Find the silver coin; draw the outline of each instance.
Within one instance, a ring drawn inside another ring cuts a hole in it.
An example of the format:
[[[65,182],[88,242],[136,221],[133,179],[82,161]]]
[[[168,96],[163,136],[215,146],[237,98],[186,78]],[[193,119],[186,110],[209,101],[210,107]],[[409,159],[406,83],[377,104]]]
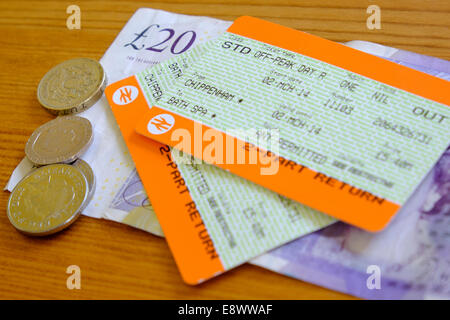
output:
[[[79,156],[83,154],[91,144],[93,139],[93,134],[91,122],[84,118],[76,116],[63,116],[50,121],[41,126],[34,131],[27,142],[25,149],[26,155],[30,161],[37,165],[45,165],[57,163],[70,163],[76,160]]]
[[[92,199],[95,192],[96,186],[96,182],[95,175],[92,169],[89,164],[85,161],[81,159],[78,159],[72,164],[76,167],[84,174],[87,180],[89,189],[88,195],[86,200],[81,209],[82,210],[84,210],[88,204],[89,204]]]
[[[65,164],[55,164],[36,169],[23,178],[16,186],[11,193],[7,206],[7,215],[12,225],[19,231],[25,234],[33,236],[42,236],[52,234],[61,230],[72,224],[78,217],[88,196],[89,188],[87,180],[83,173],[77,167]]]
[[[61,115],[75,114],[85,110],[90,107],[101,98],[107,83],[106,73],[100,63],[95,60],[87,58],[77,58],[62,62],[47,72],[41,80],[38,86],[37,97],[42,106],[52,114]]]

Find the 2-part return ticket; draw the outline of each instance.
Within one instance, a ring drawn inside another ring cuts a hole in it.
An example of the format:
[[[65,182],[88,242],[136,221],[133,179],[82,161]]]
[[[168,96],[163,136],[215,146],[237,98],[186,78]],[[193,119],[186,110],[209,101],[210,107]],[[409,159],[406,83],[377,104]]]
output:
[[[370,231],[381,230],[407,199],[448,145],[450,135],[449,116],[450,87],[448,82],[323,39],[258,19],[243,17],[236,20],[226,33],[207,47],[184,72],[174,64],[166,70],[178,79],[166,84],[169,89],[163,93],[158,91],[158,81],[152,81],[150,74],[145,72],[110,85],[106,94],[129,147],[129,141],[139,141],[141,151],[131,153],[170,245],[172,236],[165,231],[170,222],[164,223],[164,216],[175,216],[171,212],[184,207],[171,206],[174,200],[167,197],[167,206],[159,205],[153,200],[153,191],[162,194],[171,188],[179,192],[183,186],[175,186],[173,180],[163,181],[162,168],[170,167],[173,156],[167,147],[157,144],[154,140],[175,147],[274,191],[291,204],[296,204],[289,198],[322,212]],[[224,250],[220,245],[227,242],[229,252],[231,228],[227,223],[227,203],[222,203],[222,213],[212,217],[209,223],[199,219],[209,233],[214,233],[213,225],[220,229],[223,239],[210,239],[216,253]],[[184,278],[193,283],[234,266],[221,256],[218,263],[196,273],[192,270],[184,272]],[[255,215],[249,205],[247,213],[235,218],[248,221],[253,235],[257,235],[257,224],[251,222]],[[178,166],[179,178],[203,179],[194,169],[181,173]],[[145,150],[159,147],[159,153],[150,158]],[[219,196],[206,202],[210,208],[221,201]],[[285,221],[271,234],[284,233]],[[151,168],[157,161],[161,162],[159,171]],[[272,240],[271,245],[280,245],[282,240]],[[154,171],[147,177],[143,177],[143,171]],[[321,213],[313,212],[313,217],[321,217]],[[258,215],[265,210],[257,207]],[[174,252],[179,267],[181,261]],[[128,112],[132,105],[136,112]],[[269,210],[265,216],[275,214]],[[188,226],[181,223],[180,230]]]
[[[335,219],[212,165],[191,163],[184,163],[178,152],[172,152],[169,147],[144,137],[135,131],[135,123],[148,109],[147,102],[156,103],[164,98],[165,94],[201,56],[206,51],[209,44],[199,45],[178,58],[170,59],[139,74],[140,79],[147,82],[148,101],[142,93],[133,91],[140,86],[136,83],[122,87],[119,81],[111,86],[112,98],[117,101],[112,108],[123,136],[157,216],[184,280],[189,283],[195,284],[245,262],[254,257],[280,245],[333,223]],[[122,92],[129,95],[131,99],[121,99]]]

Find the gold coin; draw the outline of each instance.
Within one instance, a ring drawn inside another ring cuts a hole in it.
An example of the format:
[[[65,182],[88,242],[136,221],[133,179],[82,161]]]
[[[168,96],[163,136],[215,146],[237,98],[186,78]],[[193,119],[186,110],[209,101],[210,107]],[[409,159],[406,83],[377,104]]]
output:
[[[57,163],[70,163],[76,160],[79,156],[85,152],[92,142],[93,137],[92,126],[89,120],[78,116],[65,116],[54,119],[48,122],[36,129],[30,137],[25,147],[25,152],[30,161],[37,165],[45,165]]]
[[[94,173],[92,169],[88,163],[81,159],[78,159],[72,164],[76,167],[83,173],[87,180],[89,192],[86,200],[81,210],[82,210],[88,205],[92,198],[95,192],[96,185],[96,181]]]
[[[59,231],[67,227],[74,222],[79,215],[88,195],[88,184],[86,178],[80,170],[74,166],[63,164],[56,164],[38,168],[22,179],[13,190],[10,196],[7,206],[7,215],[12,225],[19,231],[28,235],[37,236],[42,236],[51,234]]]
[[[54,67],[44,75],[38,86],[37,97],[41,105],[53,114],[60,115],[75,114],[87,109],[100,99],[107,84],[106,75],[103,68],[100,63],[95,60],[87,58],[76,58],[61,63]]]

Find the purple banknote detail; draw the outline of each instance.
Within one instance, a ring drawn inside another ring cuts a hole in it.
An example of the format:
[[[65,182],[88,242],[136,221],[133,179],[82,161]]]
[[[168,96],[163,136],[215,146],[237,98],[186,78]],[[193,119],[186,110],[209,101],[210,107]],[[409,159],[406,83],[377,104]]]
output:
[[[147,195],[144,189],[141,181],[135,169],[134,169],[120,189],[115,196],[110,206],[111,208],[118,209],[128,212],[132,211],[135,207],[142,207],[147,208],[151,206]]]
[[[398,63],[433,75],[441,77],[447,80],[450,80],[447,76],[450,76],[450,63],[444,60],[432,57],[426,56],[412,52],[403,50],[399,50],[392,54],[388,59]]]
[[[450,298],[450,147],[422,182],[386,229],[379,233],[370,233],[340,222],[287,244],[256,259],[253,263],[299,279],[360,297],[372,299],[417,299]],[[394,60],[409,57],[402,64],[408,65],[445,79],[450,79],[448,72],[450,68],[450,62],[415,54],[411,55],[404,53],[395,55]],[[372,275],[373,265],[379,272],[380,281],[378,286],[367,285]]]

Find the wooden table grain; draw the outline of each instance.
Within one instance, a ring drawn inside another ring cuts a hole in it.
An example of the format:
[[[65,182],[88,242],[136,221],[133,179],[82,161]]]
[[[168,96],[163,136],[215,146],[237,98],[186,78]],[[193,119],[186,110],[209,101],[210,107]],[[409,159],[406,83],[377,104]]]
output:
[[[112,1],[88,1],[72,0],[68,1],[0,1],[0,186],[5,185],[13,169],[24,155],[24,148],[26,141],[35,128],[54,117],[42,109],[36,99],[36,88],[40,79],[52,66],[66,59],[82,56],[99,59],[136,9],[145,6],[185,14],[210,16],[231,21],[241,15],[256,16],[336,41],[367,40],[446,59],[450,59],[450,2],[446,0],[379,0],[375,1],[329,0],[306,1],[276,0],[228,0]],[[248,299],[345,299],[353,297],[292,279],[251,265],[245,265],[194,288],[183,283],[164,240],[124,225],[104,220],[97,220],[83,216],[69,229],[51,237],[40,239],[29,238],[16,232],[7,219],[5,209],[9,193],[5,191],[0,194],[0,299]],[[81,9],[81,30],[68,30],[66,26],[66,7],[76,3]],[[68,290],[66,286],[66,267],[77,264],[81,269],[81,290]],[[366,27],[367,7],[376,3],[381,9],[381,30],[370,30]]]

